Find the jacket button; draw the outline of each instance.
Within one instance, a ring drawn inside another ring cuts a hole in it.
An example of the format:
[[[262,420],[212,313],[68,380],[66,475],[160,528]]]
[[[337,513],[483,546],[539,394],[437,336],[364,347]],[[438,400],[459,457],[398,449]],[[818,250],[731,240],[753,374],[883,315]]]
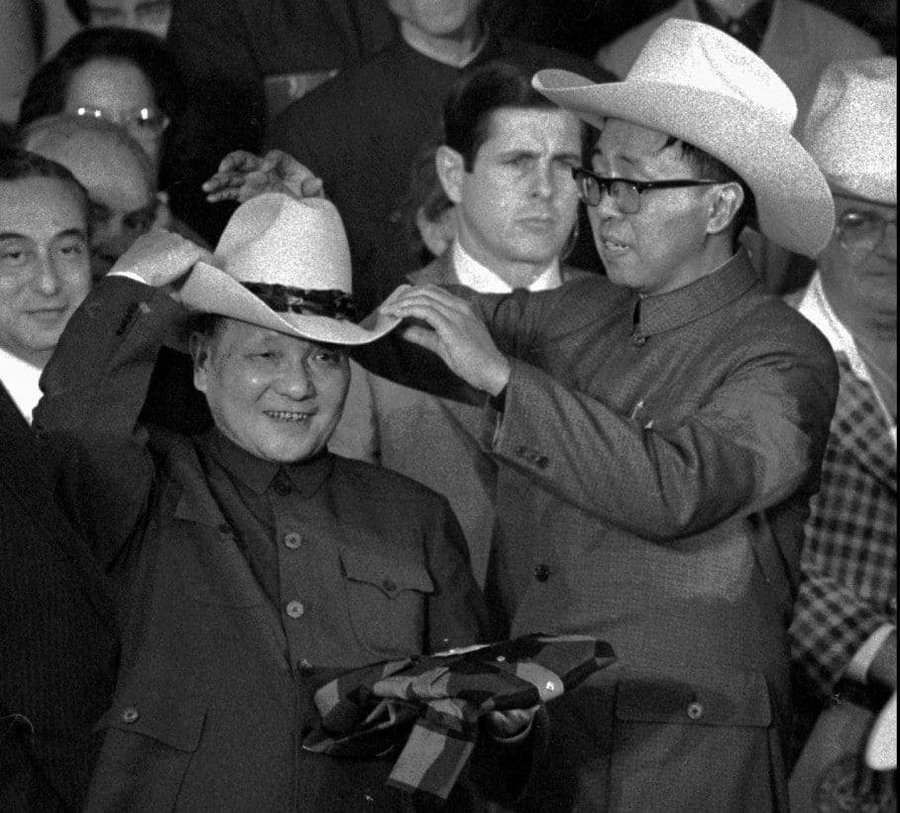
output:
[[[295,550],[302,546],[303,538],[299,533],[293,532],[288,532],[283,537],[283,542],[286,547],[291,550]]]
[[[687,716],[692,720],[698,720],[704,715],[704,709],[702,704],[698,702],[692,702],[687,709]]]
[[[544,564],[541,564],[535,567],[534,574],[535,579],[539,582],[545,582],[549,579],[551,571],[548,565]]]
[[[290,601],[286,606],[286,613],[290,618],[297,619],[303,615],[305,611],[304,605],[299,601]]]
[[[135,707],[126,707],[121,714],[122,721],[127,724],[131,724],[137,721],[139,717],[139,710]]]
[[[647,338],[646,336],[639,334],[635,334],[632,338],[632,342],[635,346],[640,347],[644,346],[646,344]]]
[[[534,462],[537,467],[541,469],[546,469],[548,466],[550,461],[548,457],[543,455],[540,455],[535,458]]]
[[[392,593],[396,592],[397,588],[397,584],[392,580],[387,578],[383,580],[381,585],[384,591],[388,593]]]

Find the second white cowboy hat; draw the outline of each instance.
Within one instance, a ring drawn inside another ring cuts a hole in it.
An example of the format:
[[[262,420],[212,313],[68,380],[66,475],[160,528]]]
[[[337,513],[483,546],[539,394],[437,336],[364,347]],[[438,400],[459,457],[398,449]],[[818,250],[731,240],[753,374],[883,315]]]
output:
[[[797,105],[788,87],[760,57],[731,37],[713,27],[694,21],[671,19],[659,27],[645,45],[624,81],[596,84],[576,74],[559,70],[541,70],[532,80],[536,90],[600,129],[608,116],[627,120],[671,135],[688,142],[719,159],[742,178],[754,193],[760,230],[771,240],[789,250],[815,257],[830,239],[834,221],[834,209],[827,183],[812,158],[790,134],[797,115]]]
[[[191,310],[222,315],[309,340],[328,344],[361,345],[379,339],[399,323],[398,319],[374,313],[358,324],[352,321],[350,252],[341,218],[332,203],[319,198],[296,199],[280,193],[261,194],[244,203],[235,211],[224,230],[211,262],[198,261],[180,291],[182,302]]]
[[[835,190],[890,205],[897,204],[897,60],[891,56],[871,59],[834,62],[824,71],[804,128],[803,141]]]

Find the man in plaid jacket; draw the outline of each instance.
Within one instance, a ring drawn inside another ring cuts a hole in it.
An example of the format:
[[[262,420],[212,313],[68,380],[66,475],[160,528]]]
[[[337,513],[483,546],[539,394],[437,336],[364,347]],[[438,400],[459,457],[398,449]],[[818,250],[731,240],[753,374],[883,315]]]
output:
[[[895,727],[876,724],[875,729],[895,728],[879,749],[873,749],[872,716],[897,687],[896,603],[897,505],[896,351],[897,347],[896,120],[897,63],[893,57],[833,63],[824,73],[804,133],[805,144],[828,178],[835,200],[836,224],[830,243],[819,258],[818,268],[798,307],[826,335],[836,352],[840,374],[839,396],[823,463],[821,490],[811,500],[802,559],[803,578],[790,631],[792,653],[802,688],[800,708],[818,719],[794,770],[790,783],[791,804],[795,810],[852,809],[876,811],[896,809],[893,774],[872,771],[872,752],[889,755],[882,769],[896,761]]]
[[[897,62],[893,57],[834,63],[825,73],[805,131],[806,145],[830,182],[836,205],[836,227],[831,241],[819,259],[819,267],[799,307],[830,340],[840,363],[840,392],[823,465],[821,491],[812,499],[802,560],[803,578],[791,632],[792,653],[796,664],[826,698],[832,696],[841,680],[896,690],[897,549],[897,502],[896,352],[897,348],[896,123]]]

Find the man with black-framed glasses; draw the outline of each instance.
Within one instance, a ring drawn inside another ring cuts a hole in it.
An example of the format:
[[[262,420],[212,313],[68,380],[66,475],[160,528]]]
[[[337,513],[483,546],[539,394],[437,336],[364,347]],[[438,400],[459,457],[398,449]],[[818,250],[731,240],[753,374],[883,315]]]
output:
[[[793,95],[766,64],[736,40],[704,24],[673,20],[658,28],[624,82],[597,84],[563,71],[541,71],[534,79],[537,89],[599,130],[590,170],[574,172],[608,276],[573,282],[551,292],[488,297],[434,287],[401,288],[381,310],[409,319],[403,337],[434,353],[470,387],[491,395],[483,441],[498,465],[497,524],[487,582],[488,596],[503,610],[513,634],[537,630],[602,634],[615,645],[621,664],[548,709],[553,724],[550,747],[519,810],[715,811],[787,809],[785,748],[791,707],[787,637],[809,497],[815,491],[838,388],[834,355],[822,335],[778,299],[767,294],[737,238],[748,221],[782,247],[814,257],[829,240],[835,215],[827,183],[814,161],[791,135],[797,109]],[[413,376],[424,367],[409,357],[393,374]]]
[[[792,780],[792,801],[797,809],[806,809],[813,794],[834,807],[877,810],[897,809],[893,774],[865,771],[862,756],[873,717],[897,688],[897,118],[897,61],[889,57],[835,63],[824,73],[802,139],[828,179],[835,200],[836,218],[832,238],[818,258],[818,270],[799,301],[799,310],[825,334],[839,359],[840,390],[823,465],[822,489],[812,498],[801,563],[803,576],[790,633],[791,649],[803,687],[804,711],[817,722]],[[830,734],[839,727],[846,733],[838,744]],[[893,721],[893,748],[896,761],[896,725]]]

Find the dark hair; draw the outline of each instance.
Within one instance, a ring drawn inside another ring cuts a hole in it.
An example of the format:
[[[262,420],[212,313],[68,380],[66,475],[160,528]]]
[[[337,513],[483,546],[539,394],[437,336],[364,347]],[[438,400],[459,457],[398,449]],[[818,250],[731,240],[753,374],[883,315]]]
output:
[[[723,183],[737,183],[742,187],[744,194],[744,201],[733,220],[730,229],[735,240],[739,237],[744,228],[748,226],[754,227],[756,223],[756,207],[753,192],[741,176],[720,160],[695,145],[670,135],[665,146],[668,147],[680,142],[682,149],[682,155],[696,173],[697,178],[707,179]]]
[[[491,118],[493,111],[502,108],[543,108],[558,109],[556,105],[535,90],[531,84],[531,76],[515,66],[502,62],[493,62],[466,74],[454,84],[444,106],[443,123],[443,143],[463,156],[465,170],[471,172],[479,149],[490,136]]]
[[[56,179],[70,184],[76,188],[83,203],[86,214],[88,209],[88,196],[84,187],[66,167],[54,161],[32,152],[13,147],[0,147],[0,182],[11,182],[33,178],[45,178]]]
[[[66,98],[73,75],[86,64],[96,59],[119,60],[132,63],[144,74],[153,90],[156,103],[165,114],[172,118],[184,108],[184,93],[180,78],[164,42],[154,35],[138,30],[114,27],[97,27],[83,30],[69,39],[52,59],[46,62],[32,77],[21,105],[18,124],[20,128],[41,117],[62,112],[65,108]]]

